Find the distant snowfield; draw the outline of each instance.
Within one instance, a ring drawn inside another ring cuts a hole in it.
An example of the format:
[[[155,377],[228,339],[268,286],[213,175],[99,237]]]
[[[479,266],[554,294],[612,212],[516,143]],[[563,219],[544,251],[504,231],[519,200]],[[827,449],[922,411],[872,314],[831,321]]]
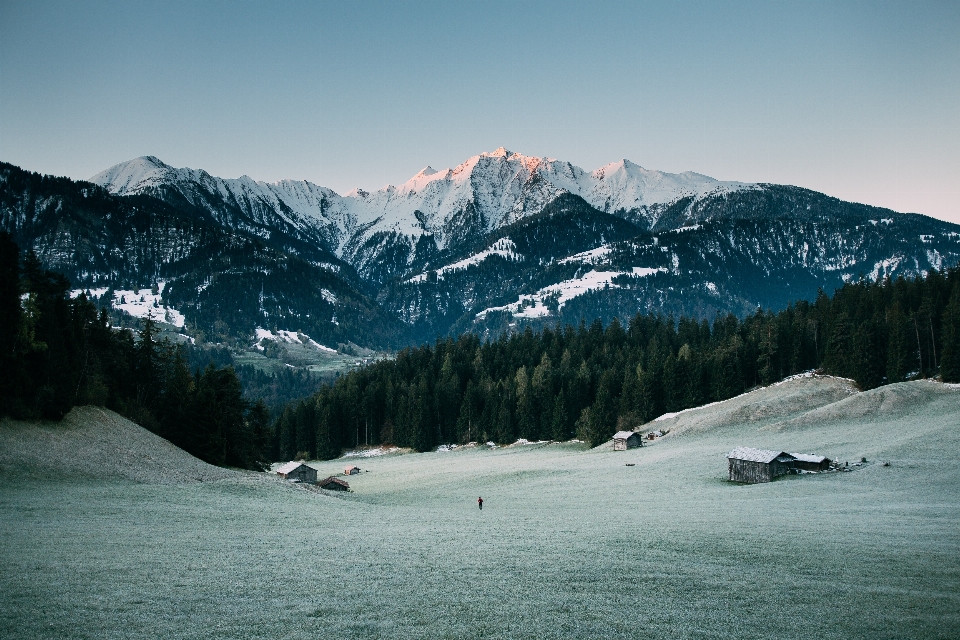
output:
[[[508,259],[515,259],[519,257],[515,250],[516,248],[514,242],[508,238],[503,238],[496,241],[490,248],[451,264],[445,266],[436,270],[437,278],[441,280],[446,273],[465,269],[481,263],[488,258],[492,256],[499,256]],[[421,273],[407,280],[406,283],[420,283],[425,281],[427,277],[427,273]]]
[[[591,270],[582,276],[542,288],[533,294],[522,294],[516,302],[501,306],[488,308],[476,314],[476,319],[481,319],[491,312],[507,311],[519,318],[536,318],[551,315],[549,304],[552,300],[559,310],[569,301],[588,292],[608,288],[620,288],[613,281],[616,277],[623,276],[646,277],[655,273],[666,270],[661,268],[647,268],[635,267],[630,271],[603,271]]]
[[[169,324],[182,329],[185,324],[185,317],[175,309],[161,304],[161,296],[166,284],[162,280],[158,285],[158,294],[153,294],[150,288],[135,290],[115,290],[110,306],[137,318],[151,317],[155,321]],[[70,297],[77,297],[82,293],[89,292],[92,297],[101,297],[109,290],[105,288],[93,289],[77,289],[70,292]]]
[[[605,245],[567,257],[559,261],[559,264],[578,263],[594,264],[604,259],[610,253],[612,249],[610,245]]]
[[[279,330],[275,333],[269,330],[257,327],[255,331],[255,348],[262,351],[264,349],[260,342],[262,340],[267,340],[282,343],[309,346],[314,348],[322,352],[332,354],[338,354],[337,350],[318,343],[307,335],[285,330]]]

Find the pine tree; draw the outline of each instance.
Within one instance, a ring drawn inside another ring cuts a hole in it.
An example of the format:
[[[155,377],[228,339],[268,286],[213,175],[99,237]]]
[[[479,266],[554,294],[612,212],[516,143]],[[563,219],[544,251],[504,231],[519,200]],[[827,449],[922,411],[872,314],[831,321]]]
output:
[[[615,375],[613,371],[607,371],[601,378],[598,388],[596,398],[590,409],[590,418],[588,428],[588,441],[591,447],[597,446],[612,437],[616,426],[616,409],[617,403]]]
[[[571,438],[572,432],[569,416],[569,409],[567,403],[565,391],[561,388],[555,400],[551,416],[551,438],[556,441],[565,441]]]
[[[902,309],[899,302],[894,302],[887,315],[888,339],[886,375],[889,382],[894,383],[904,381],[906,376],[918,362],[915,342],[911,339],[912,325],[909,319]]]
[[[23,379],[21,356],[25,348],[22,332],[22,313],[20,295],[19,249],[6,232],[0,232],[0,337],[0,412],[0,416],[20,413],[16,409],[21,395],[20,384]]]
[[[940,359],[941,381],[951,383],[960,383],[960,283],[955,283],[948,303],[942,317],[942,349]]]

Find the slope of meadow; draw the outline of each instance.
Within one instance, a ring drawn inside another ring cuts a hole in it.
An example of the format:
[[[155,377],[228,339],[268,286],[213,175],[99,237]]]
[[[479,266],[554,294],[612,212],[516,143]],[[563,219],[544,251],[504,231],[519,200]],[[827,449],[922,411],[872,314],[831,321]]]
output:
[[[846,638],[955,637],[960,624],[960,390],[933,382],[909,382],[857,394],[843,379],[799,378],[721,403],[653,422],[644,429],[669,428],[670,434],[640,449],[615,453],[608,445],[591,450],[572,443],[460,448],[453,451],[312,463],[323,474],[337,473],[346,464],[358,463],[365,471],[349,478],[352,493],[336,495],[300,489],[259,474],[229,474],[214,482],[166,484],[84,476],[61,479],[3,458],[0,478],[0,635],[15,637],[324,637],[357,638],[509,637]],[[762,486],[726,482],[726,452],[737,445],[818,453],[843,461],[869,460],[852,472],[787,477]],[[13,427],[6,426],[0,433],[5,453]]]

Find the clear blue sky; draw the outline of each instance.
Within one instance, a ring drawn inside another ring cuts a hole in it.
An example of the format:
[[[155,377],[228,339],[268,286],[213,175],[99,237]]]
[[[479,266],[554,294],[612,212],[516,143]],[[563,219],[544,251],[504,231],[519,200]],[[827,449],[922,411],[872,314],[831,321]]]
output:
[[[692,170],[722,179],[796,184],[846,199],[960,221],[960,2],[621,2],[402,2],[386,4],[351,2],[62,2],[2,0],[0,4],[0,159],[37,171],[84,179],[118,162],[149,153],[175,166],[200,168],[227,178],[246,174],[261,180],[307,179],[342,192],[356,186],[372,189],[405,181],[425,165],[443,168],[498,147],[568,160],[588,170],[622,158],[669,172]]]

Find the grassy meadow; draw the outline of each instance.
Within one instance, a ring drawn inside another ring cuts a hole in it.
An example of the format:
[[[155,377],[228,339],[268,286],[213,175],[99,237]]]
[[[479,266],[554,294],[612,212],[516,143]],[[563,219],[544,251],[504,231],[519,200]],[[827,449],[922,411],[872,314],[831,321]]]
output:
[[[312,462],[323,477],[356,463],[364,472],[348,478],[353,492],[339,495],[298,488],[265,474],[241,473],[202,482],[137,482],[119,472],[98,476],[96,468],[59,475],[55,464],[23,463],[9,441],[23,442],[23,428],[7,423],[0,430],[0,636],[25,638],[732,638],[960,638],[960,389],[931,382],[910,382],[858,394],[840,379],[802,378],[652,423],[644,429],[669,428],[670,434],[639,449],[615,453],[609,444],[590,451],[576,443],[459,448],[453,451]],[[819,454],[861,465],[853,472],[785,477],[767,485],[740,485],[726,481],[726,452],[738,445]]]

